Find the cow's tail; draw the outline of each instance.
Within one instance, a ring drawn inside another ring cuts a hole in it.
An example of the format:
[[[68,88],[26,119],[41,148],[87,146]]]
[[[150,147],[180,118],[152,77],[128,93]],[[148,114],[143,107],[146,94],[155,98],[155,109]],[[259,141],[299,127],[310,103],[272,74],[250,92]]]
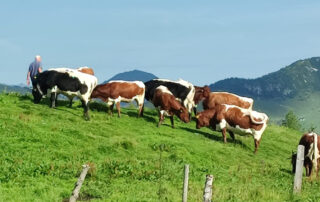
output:
[[[313,160],[314,170],[318,171],[317,170],[317,161],[319,157],[318,142],[317,137],[318,139],[318,135],[315,133],[313,133],[314,139],[314,158]]]
[[[257,112],[251,111],[250,113],[250,117],[251,121],[255,124],[263,124],[268,120],[268,116],[266,114],[262,113],[261,112],[262,117],[259,117],[259,119],[262,118],[260,119],[262,120],[258,121],[254,118],[258,118],[254,116]]]

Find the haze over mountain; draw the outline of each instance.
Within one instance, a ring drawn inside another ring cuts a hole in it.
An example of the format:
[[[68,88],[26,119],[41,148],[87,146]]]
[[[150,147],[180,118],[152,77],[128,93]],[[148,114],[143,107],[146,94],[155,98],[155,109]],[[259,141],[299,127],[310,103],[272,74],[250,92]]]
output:
[[[0,92],[18,92],[23,94],[29,92],[31,92],[31,89],[24,85],[12,85],[0,84]]]

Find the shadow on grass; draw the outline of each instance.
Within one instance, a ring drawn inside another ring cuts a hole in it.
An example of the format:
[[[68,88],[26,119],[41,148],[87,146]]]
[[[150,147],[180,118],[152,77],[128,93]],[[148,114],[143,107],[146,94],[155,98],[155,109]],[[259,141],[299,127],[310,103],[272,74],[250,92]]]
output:
[[[66,112],[75,116],[79,117],[79,116],[83,117],[83,112],[80,113],[82,114],[76,113],[74,113],[70,111],[66,110],[62,108],[51,108],[49,109],[56,110]]]
[[[291,175],[294,175],[291,170],[288,169],[280,168],[280,171]]]
[[[216,136],[216,135],[201,131],[200,129],[192,129],[185,127],[179,127],[182,129],[192,133],[196,133],[201,135],[209,139],[221,142],[223,142],[222,133],[220,137]],[[237,144],[244,148],[248,150],[251,150],[251,148],[250,148],[246,145],[242,143],[243,142],[237,139],[236,140],[237,136],[235,133],[235,140],[231,139],[232,138],[227,137],[227,141],[228,143],[232,143]]]
[[[102,112],[100,111],[105,112],[109,112],[109,108],[107,107],[105,103],[91,102],[89,106],[90,110],[95,111]]]

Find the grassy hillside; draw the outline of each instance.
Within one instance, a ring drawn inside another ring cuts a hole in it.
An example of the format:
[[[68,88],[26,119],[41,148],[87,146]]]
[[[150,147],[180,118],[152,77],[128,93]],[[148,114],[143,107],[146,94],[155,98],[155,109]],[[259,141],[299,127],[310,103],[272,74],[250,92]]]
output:
[[[136,118],[136,109],[124,109],[120,119],[116,116],[110,117],[104,112],[105,108],[97,104],[92,104],[91,121],[83,121],[80,103],[76,103],[73,108],[68,108],[65,101],[56,109],[50,109],[44,102],[38,105],[34,105],[29,96],[21,96],[14,94],[0,94],[0,156],[1,160],[0,173],[0,201],[61,201],[70,195],[81,169],[81,164],[90,163],[93,168],[87,177],[81,191],[83,199],[91,198],[97,201],[181,201],[181,195],[184,164],[190,164],[189,201],[201,201],[204,183],[206,174],[210,173],[215,176],[213,195],[215,201],[316,201],[320,198],[319,187],[319,181],[310,182],[305,177],[303,185],[303,193],[298,196],[291,196],[293,176],[290,172],[291,165],[288,159],[292,150],[296,148],[300,136],[299,132],[276,126],[269,126],[264,135],[257,155],[253,154],[253,138],[237,136],[235,143],[228,138],[229,144],[223,144],[221,134],[205,128],[196,131],[194,121],[186,125],[176,120],[176,129],[170,128],[168,118],[162,127],[156,128],[157,117],[155,111],[146,111],[145,118]]]
[[[263,99],[259,99],[255,100],[255,109],[266,112],[270,116],[271,116],[273,121],[279,122],[284,119],[286,113],[291,110],[299,117],[301,123],[303,128],[307,130],[312,127],[315,127],[316,132],[320,133],[320,101],[319,103],[320,96],[320,92],[314,92],[312,93],[304,93],[299,95],[294,98],[280,99],[268,99],[270,100]]]

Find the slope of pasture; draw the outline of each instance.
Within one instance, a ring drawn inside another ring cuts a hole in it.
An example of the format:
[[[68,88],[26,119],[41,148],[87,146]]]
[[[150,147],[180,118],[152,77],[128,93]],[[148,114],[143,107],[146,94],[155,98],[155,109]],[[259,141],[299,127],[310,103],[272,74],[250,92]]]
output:
[[[61,102],[57,109],[50,109],[45,101],[37,105],[33,104],[30,96],[23,96],[15,94],[0,94],[0,157],[1,161],[0,172],[0,201],[61,201],[69,197],[79,174],[83,163],[90,163],[93,168],[88,175],[82,187],[81,194],[82,199],[92,199],[96,201],[160,201],[181,201],[181,195],[184,164],[190,163],[189,201],[201,201],[205,176],[208,172],[215,176],[213,195],[215,201],[287,201],[300,200],[317,201],[320,196],[319,190],[320,186],[317,181],[310,182],[305,177],[302,195],[296,196],[291,195],[293,177],[290,172],[290,164],[288,158],[297,145],[300,136],[298,132],[276,126],[270,126],[265,132],[257,155],[253,155],[253,141],[251,137],[244,137],[236,136],[236,141],[225,144],[221,141],[221,134],[205,128],[196,131],[194,121],[185,125],[176,119],[176,129],[169,128],[169,119],[165,119],[165,125],[156,128],[157,117],[155,111],[147,110],[144,118],[136,118],[136,109],[123,109],[122,118],[106,115],[104,106],[95,103],[91,104],[91,121],[84,121],[82,117],[82,109],[79,102],[75,103],[73,108],[68,108],[66,102]]]
[[[255,100],[255,109],[259,111],[263,111],[267,113],[271,117],[273,122],[281,122],[284,118],[287,112],[291,110],[298,116],[301,121],[302,127],[307,130],[312,127],[315,127],[316,132],[320,133],[320,101],[319,103],[320,96],[319,92],[305,92],[300,94],[293,98],[281,99],[268,99],[270,100],[263,99],[259,100]]]

